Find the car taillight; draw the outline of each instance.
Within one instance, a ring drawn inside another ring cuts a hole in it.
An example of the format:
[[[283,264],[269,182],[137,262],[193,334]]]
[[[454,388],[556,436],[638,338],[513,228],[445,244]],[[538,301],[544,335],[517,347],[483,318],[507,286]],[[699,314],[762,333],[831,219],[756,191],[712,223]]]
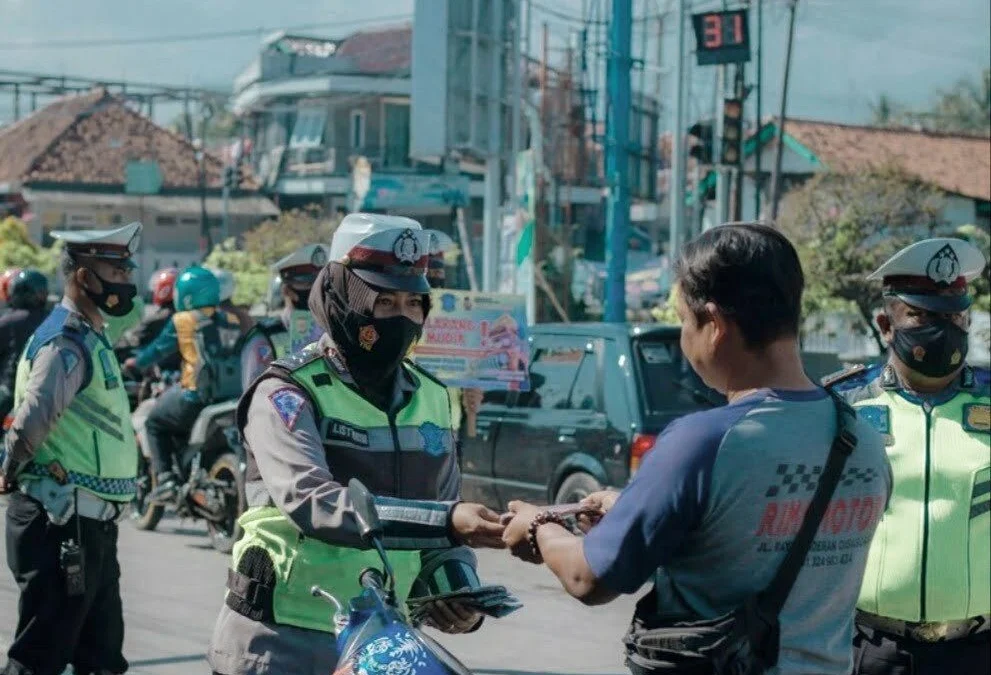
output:
[[[630,465],[630,469],[631,477],[638,469],[644,457],[653,449],[657,436],[652,434],[638,434],[634,435],[631,446]]]

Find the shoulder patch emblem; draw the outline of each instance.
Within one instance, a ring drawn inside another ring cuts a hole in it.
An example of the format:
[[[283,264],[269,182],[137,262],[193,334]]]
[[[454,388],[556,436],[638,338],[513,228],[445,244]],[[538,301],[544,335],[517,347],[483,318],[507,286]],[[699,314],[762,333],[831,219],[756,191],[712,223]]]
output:
[[[878,432],[885,435],[890,434],[891,429],[890,420],[890,410],[888,406],[884,405],[866,405],[857,407],[858,415],[872,426]]]
[[[445,430],[432,422],[426,422],[421,424],[418,430],[424,442],[424,449],[426,453],[434,457],[442,456],[445,452],[444,438]]]
[[[986,433],[991,432],[991,405],[985,404],[968,404],[963,407],[963,416],[962,423],[965,430],[973,432],[982,432]]]
[[[71,349],[61,349],[59,353],[65,370],[66,374],[70,374],[79,363],[80,360],[76,353]]]
[[[271,393],[268,398],[285,425],[289,431],[293,431],[298,418],[305,403],[305,399],[301,393],[291,387],[283,387]]]

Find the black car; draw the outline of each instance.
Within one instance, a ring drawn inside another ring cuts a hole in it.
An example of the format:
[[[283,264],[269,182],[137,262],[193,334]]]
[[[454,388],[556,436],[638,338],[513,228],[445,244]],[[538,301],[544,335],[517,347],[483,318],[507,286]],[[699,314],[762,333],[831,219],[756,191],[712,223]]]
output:
[[[659,434],[672,420],[696,410],[724,404],[725,398],[704,385],[680,352],[678,327],[596,323],[542,324],[531,327],[530,392],[486,392],[478,418],[475,438],[462,437],[463,497],[502,510],[510,500],[521,499],[534,503],[569,503],[605,486],[624,487]]]

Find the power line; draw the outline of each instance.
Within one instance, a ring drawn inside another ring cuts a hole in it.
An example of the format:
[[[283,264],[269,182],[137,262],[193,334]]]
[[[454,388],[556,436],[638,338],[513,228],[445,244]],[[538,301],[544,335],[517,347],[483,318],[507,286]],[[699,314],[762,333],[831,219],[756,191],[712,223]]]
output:
[[[160,44],[170,44],[250,37],[257,37],[271,30],[263,27],[247,29],[193,34],[162,36],[154,36],[138,38],[110,39],[61,40],[42,42],[0,42],[0,50],[30,50],[35,49],[92,48]],[[358,20],[310,23],[284,27],[280,29],[290,31],[355,25],[380,22],[408,20],[414,17],[409,14],[372,17]]]

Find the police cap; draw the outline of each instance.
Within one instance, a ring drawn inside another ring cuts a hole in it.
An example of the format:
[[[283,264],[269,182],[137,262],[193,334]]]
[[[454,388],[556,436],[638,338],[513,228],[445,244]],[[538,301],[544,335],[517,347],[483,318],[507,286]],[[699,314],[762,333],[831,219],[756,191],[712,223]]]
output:
[[[133,256],[138,249],[142,227],[141,222],[134,222],[115,230],[52,231],[51,236],[64,242],[68,253],[74,256],[85,256],[123,263],[132,269],[137,267],[133,260]]]
[[[969,309],[973,299],[967,292],[967,283],[980,275],[987,263],[981,251],[967,241],[955,238],[932,238],[915,243],[902,249],[869,276],[867,280],[882,280],[885,297],[894,297],[912,306],[929,311],[943,313],[958,313]]]

